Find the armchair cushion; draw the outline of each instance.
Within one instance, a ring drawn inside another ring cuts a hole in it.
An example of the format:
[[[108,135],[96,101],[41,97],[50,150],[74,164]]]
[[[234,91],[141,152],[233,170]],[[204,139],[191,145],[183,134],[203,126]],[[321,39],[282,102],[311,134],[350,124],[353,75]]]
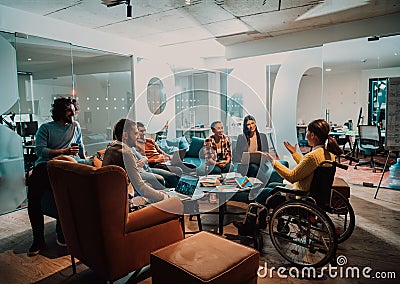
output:
[[[183,161],[187,163],[194,164],[197,168],[201,166],[201,165],[205,163],[205,162],[204,158],[203,160],[199,158],[193,157],[189,157],[185,156],[183,160]]]
[[[183,136],[179,138],[179,149],[185,149],[187,151],[189,149],[189,145],[188,141],[187,141],[185,136]]]
[[[127,222],[126,227],[126,232],[138,231],[142,229],[147,228],[175,219],[177,214],[181,215],[183,211],[183,204],[178,198],[174,197],[162,201],[139,210],[129,213]]]
[[[204,145],[204,143],[205,139],[196,137],[192,137],[192,139],[188,150],[186,153],[185,157],[190,157],[199,158],[199,154]]]

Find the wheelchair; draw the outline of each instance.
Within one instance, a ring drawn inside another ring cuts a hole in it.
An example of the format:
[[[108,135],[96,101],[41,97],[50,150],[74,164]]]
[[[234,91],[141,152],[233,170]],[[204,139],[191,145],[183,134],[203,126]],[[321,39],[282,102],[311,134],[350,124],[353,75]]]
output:
[[[251,203],[248,208],[247,213],[257,220],[254,236],[254,247],[261,252],[263,245],[263,237],[258,223],[260,214],[266,215],[267,227],[272,243],[282,257],[294,265],[320,267],[335,259],[338,244],[349,238],[355,228],[355,218],[354,211],[346,197],[332,189],[333,181],[337,166],[346,170],[348,167],[333,161],[323,161],[315,171],[309,192],[283,187],[276,187],[268,198],[265,205],[257,203]]]

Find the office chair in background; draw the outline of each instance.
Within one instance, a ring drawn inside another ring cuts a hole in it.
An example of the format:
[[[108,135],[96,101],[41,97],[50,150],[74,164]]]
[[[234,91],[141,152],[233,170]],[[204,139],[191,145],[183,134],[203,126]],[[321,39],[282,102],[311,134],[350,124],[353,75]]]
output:
[[[359,125],[358,128],[359,135],[358,142],[358,148],[364,152],[364,156],[370,156],[370,160],[365,161],[361,161],[354,166],[354,170],[359,166],[368,164],[372,169],[373,167],[373,172],[376,172],[375,164],[382,165],[378,162],[374,161],[374,156],[381,147],[381,135],[379,127],[376,125]]]
[[[306,138],[306,128],[304,127],[297,127],[297,131],[298,145],[300,147],[300,151],[304,154],[309,153],[312,149],[312,147],[308,144],[308,140]]]

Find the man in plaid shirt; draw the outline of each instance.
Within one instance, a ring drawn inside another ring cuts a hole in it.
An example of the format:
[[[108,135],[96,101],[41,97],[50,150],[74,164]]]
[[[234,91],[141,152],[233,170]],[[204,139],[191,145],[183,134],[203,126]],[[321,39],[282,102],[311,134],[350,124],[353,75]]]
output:
[[[226,173],[230,171],[231,167],[231,156],[232,158],[231,149],[231,142],[229,137],[223,134],[224,128],[221,121],[216,121],[211,124],[211,130],[215,133],[205,140],[204,145],[204,150],[206,162],[206,171],[210,174],[217,174]]]

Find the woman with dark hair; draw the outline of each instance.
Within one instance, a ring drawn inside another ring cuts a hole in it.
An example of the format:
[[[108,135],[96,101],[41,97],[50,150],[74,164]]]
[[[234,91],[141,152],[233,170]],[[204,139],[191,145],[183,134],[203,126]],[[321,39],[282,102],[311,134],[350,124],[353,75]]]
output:
[[[235,154],[234,161],[240,163],[244,152],[255,152],[259,151],[267,153],[269,149],[267,137],[264,133],[260,133],[258,130],[255,118],[251,115],[247,115],[244,119],[243,124],[243,134],[239,134],[237,141]],[[266,177],[266,169],[264,163],[258,163],[240,164],[239,172],[250,177],[257,177],[265,183],[267,182]],[[260,168],[263,168],[258,176]],[[244,170],[240,169],[244,166]]]
[[[297,144],[293,145],[286,141],[284,143],[285,147],[292,155],[297,164],[293,169],[289,169],[276,160],[269,153],[262,153],[271,163],[274,169],[285,179],[291,183],[286,185],[277,183],[272,183],[258,194],[255,201],[264,205],[268,197],[272,195],[272,191],[277,185],[282,186],[291,187],[298,190],[309,191],[314,174],[314,170],[318,167],[320,163],[327,160],[334,161],[336,156],[341,155],[343,152],[337,143],[335,139],[329,136],[330,128],[329,124],[324,119],[317,119],[308,124],[307,128],[306,137],[309,145],[313,147],[312,151],[308,153],[304,156],[296,151]],[[239,228],[239,234],[246,235],[252,234],[254,231],[255,219],[247,215],[244,222],[234,222],[234,225]],[[260,214],[259,221],[260,227],[266,227],[266,211],[263,215]]]

